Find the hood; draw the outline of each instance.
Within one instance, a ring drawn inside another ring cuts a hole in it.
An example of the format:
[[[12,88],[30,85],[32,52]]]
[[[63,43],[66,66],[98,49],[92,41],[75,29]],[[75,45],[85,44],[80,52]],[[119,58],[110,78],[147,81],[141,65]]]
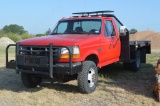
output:
[[[86,42],[86,40],[89,41],[94,41],[92,40],[96,38],[100,35],[90,35],[86,34],[82,35],[78,34],[73,34],[69,35],[70,34],[66,35],[52,35],[40,37],[33,38],[20,41],[20,44],[23,45],[41,45],[45,46],[51,44],[49,43],[53,43],[53,45],[58,46],[71,46],[78,45],[82,44]]]

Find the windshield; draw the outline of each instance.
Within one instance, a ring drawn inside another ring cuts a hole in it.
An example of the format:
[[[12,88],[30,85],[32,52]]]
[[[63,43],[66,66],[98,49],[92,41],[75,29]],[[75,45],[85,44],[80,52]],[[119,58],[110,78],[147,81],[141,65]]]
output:
[[[101,19],[77,19],[75,20],[71,20],[59,21],[59,22],[55,28],[52,32],[51,35],[58,34],[100,34],[101,32]]]

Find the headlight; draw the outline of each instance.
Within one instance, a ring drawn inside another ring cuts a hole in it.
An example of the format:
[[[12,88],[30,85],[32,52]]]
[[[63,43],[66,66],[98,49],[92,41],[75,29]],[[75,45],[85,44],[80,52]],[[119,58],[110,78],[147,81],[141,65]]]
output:
[[[69,52],[67,48],[62,48],[61,50],[61,54],[69,54]]]
[[[27,55],[29,53],[25,51],[21,51],[20,54],[23,55]],[[26,47],[20,46],[20,50],[28,50],[28,48]]]
[[[72,47],[71,48],[73,52],[72,57],[73,58],[79,58],[80,56],[80,51],[78,46],[74,46]],[[68,59],[69,57],[69,52],[67,48],[62,48],[61,51],[61,58]]]

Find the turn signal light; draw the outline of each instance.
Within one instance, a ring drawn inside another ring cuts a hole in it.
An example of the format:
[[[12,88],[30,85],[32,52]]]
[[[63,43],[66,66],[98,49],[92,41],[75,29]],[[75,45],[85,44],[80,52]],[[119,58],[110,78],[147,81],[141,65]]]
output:
[[[61,58],[64,59],[69,59],[69,54],[61,54]],[[72,57],[73,59],[81,57],[80,56],[80,54],[73,54]]]
[[[81,16],[78,16],[78,18],[81,18]]]

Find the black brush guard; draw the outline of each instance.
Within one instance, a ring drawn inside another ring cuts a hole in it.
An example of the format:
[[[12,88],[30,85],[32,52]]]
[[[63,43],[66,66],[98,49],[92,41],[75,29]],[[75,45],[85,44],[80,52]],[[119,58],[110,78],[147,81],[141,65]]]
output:
[[[8,55],[8,51],[11,46],[16,46],[16,44],[9,44],[6,48],[6,68],[15,69],[16,69],[16,61],[14,60],[10,60],[9,62]]]
[[[22,72],[38,74],[43,75],[47,75],[51,78],[53,78],[53,75],[56,74],[69,75],[73,75],[78,73],[82,70],[82,66],[81,62],[72,63],[72,51],[69,47],[65,46],[66,47],[60,46],[57,47],[61,48],[66,48],[69,52],[69,63],[58,63],[54,62],[53,57],[53,43],[49,44],[49,56],[32,56],[22,55],[19,53],[23,50],[20,50],[20,44],[18,43],[14,44],[11,44],[6,47],[6,68],[16,69],[16,71],[17,73]],[[15,60],[13,60],[9,61],[8,55],[8,51],[11,46],[17,47],[16,48],[16,56]],[[30,59],[32,61],[27,61],[26,59]],[[35,63],[35,64],[29,62],[34,61]],[[37,65],[36,62],[36,60],[37,61]]]

